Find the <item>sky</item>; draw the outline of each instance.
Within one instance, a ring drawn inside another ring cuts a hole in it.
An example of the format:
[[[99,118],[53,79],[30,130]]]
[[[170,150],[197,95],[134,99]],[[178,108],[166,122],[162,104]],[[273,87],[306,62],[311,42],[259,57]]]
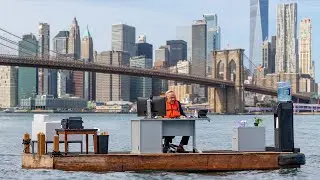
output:
[[[83,36],[88,24],[94,43],[94,49],[99,52],[106,51],[111,49],[111,28],[112,24],[123,23],[136,27],[136,38],[141,34],[145,34],[147,38],[147,42],[153,44],[155,50],[166,43],[166,40],[176,39],[176,28],[179,26],[191,25],[193,20],[202,19],[202,14],[217,13],[218,17],[218,22],[221,28],[222,35],[221,42],[222,48],[241,48],[245,49],[245,54],[249,55],[250,0],[163,0],[159,1],[153,0],[0,0],[0,27],[13,33],[20,36],[24,34],[31,33],[37,35],[38,22],[46,22],[50,24],[51,36],[51,40],[61,30],[69,30],[74,17],[77,18],[80,28],[81,36]],[[316,50],[320,45],[320,36],[317,36],[317,32],[320,32],[320,17],[318,13],[320,9],[320,0],[295,0],[298,4],[298,28],[300,19],[307,17],[312,19],[313,37],[313,59],[316,65],[316,82],[320,81],[320,61],[320,52]],[[276,35],[276,4],[282,2],[288,2],[288,0],[269,0],[269,36]]]

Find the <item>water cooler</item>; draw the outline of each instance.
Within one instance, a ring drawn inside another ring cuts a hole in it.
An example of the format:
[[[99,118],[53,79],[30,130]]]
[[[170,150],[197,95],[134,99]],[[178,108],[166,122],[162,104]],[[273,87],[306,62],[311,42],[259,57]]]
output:
[[[274,111],[274,126],[275,150],[281,152],[293,152],[295,151],[294,146],[294,135],[293,114],[293,103],[292,101],[289,101],[285,102],[278,102],[278,103]]]

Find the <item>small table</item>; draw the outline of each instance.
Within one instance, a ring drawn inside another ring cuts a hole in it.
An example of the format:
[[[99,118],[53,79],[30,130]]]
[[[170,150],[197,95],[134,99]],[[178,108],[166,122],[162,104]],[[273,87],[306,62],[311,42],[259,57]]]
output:
[[[88,154],[88,136],[89,134],[93,134],[94,142],[94,153],[97,154],[97,133],[98,129],[55,129],[56,131],[56,133],[59,137],[59,134],[64,134],[65,153],[65,155],[67,155],[68,149],[68,144],[67,135],[70,134],[85,134],[86,136],[86,154]]]

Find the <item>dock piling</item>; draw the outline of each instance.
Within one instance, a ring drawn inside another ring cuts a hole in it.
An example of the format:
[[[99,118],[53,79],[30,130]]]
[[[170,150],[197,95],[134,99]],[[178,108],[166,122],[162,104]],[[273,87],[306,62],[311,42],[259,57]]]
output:
[[[54,135],[53,142],[53,150],[52,154],[55,155],[56,155],[60,154],[59,147],[59,136],[58,135]]]
[[[37,152],[39,155],[40,151],[40,144],[41,138],[40,137],[41,133],[40,131],[37,135]]]
[[[45,154],[45,134],[40,132],[39,134],[38,132],[38,153],[40,156]]]
[[[30,134],[29,133],[25,133],[24,136],[23,143],[21,144],[24,144],[24,153],[30,153],[30,143],[31,139],[30,138]]]

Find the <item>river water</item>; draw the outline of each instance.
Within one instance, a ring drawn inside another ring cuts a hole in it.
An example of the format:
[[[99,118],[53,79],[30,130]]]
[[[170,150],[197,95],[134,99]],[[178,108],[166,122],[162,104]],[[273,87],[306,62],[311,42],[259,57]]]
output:
[[[223,173],[174,173],[162,172],[144,173],[122,172],[103,173],[81,172],[67,172],[55,170],[27,170],[21,168],[21,155],[23,148],[22,142],[23,134],[27,132],[31,133],[31,123],[33,119],[33,114],[16,114],[0,114],[0,179],[99,179],[181,179],[185,180],[190,179],[285,179],[318,179],[320,167],[320,143],[319,139],[320,133],[320,116],[295,116],[294,121],[295,147],[299,147],[306,156],[306,164],[300,168],[296,169],[267,171],[250,171]],[[110,151],[130,151],[130,119],[134,119],[136,115],[130,114],[123,115],[117,114],[49,114],[53,120],[59,120],[71,116],[82,116],[85,128],[100,128],[101,131],[108,131],[110,135],[109,148]],[[203,150],[212,150],[231,149],[232,145],[232,129],[238,120],[246,120],[249,125],[253,124],[253,118],[256,116],[224,116],[221,115],[217,116],[210,116],[211,122],[203,121],[197,123],[197,146]],[[273,115],[258,116],[264,119],[263,124],[266,128],[266,146],[273,146],[274,142],[273,125]],[[75,144],[70,146],[70,150],[78,150],[78,145]],[[178,142],[180,138],[174,140]]]

